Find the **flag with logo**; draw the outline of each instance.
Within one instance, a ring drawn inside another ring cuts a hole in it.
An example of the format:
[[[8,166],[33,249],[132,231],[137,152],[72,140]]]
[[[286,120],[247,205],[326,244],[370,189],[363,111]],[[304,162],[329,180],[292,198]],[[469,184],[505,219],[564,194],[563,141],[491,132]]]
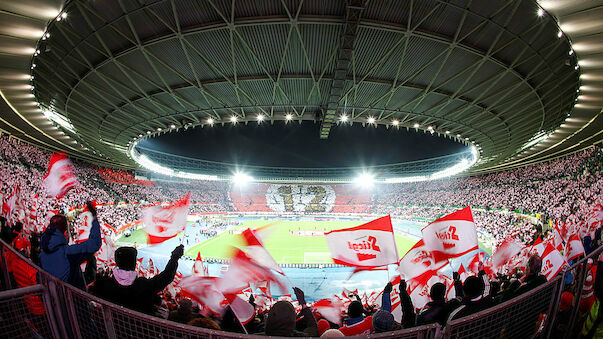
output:
[[[60,200],[66,193],[77,185],[77,178],[73,170],[73,166],[67,154],[63,152],[59,152],[52,155],[50,159],[48,171],[43,179],[43,183],[50,195]]]
[[[228,269],[221,278],[218,283],[218,289],[226,294],[231,293],[237,293],[250,286],[250,283],[255,283],[264,281],[277,284],[282,292],[287,290],[286,285],[282,282],[280,276],[273,272],[271,267],[258,262],[249,257],[241,249],[235,249],[235,253],[232,259]]]
[[[203,306],[203,311],[204,315],[212,314],[214,315],[221,316],[226,304],[225,297],[216,287],[220,278],[214,277],[190,276],[181,280],[177,286],[180,287],[182,296],[191,298]]]
[[[565,259],[561,253],[549,242],[542,256],[542,263],[541,274],[545,276],[549,281],[555,277],[562,269],[566,263]]]
[[[145,225],[145,229],[148,235],[148,240],[149,244],[157,244],[174,237],[185,229],[189,207],[190,192],[177,200],[165,206],[156,205],[143,208],[142,212]]]
[[[477,232],[470,207],[466,207],[434,221],[422,229],[423,238],[426,248],[430,250],[436,262],[444,261],[448,259],[459,257],[470,252],[478,249]]]
[[[422,274],[426,271],[432,269],[435,262],[429,250],[425,246],[424,241],[421,239],[405,254],[399,262],[399,266],[398,269],[401,276],[408,280],[416,277]]]
[[[326,240],[331,253],[333,261],[337,264],[356,267],[373,268],[397,263],[399,260],[390,216],[389,215],[359,226],[351,228],[335,230],[325,233]]]

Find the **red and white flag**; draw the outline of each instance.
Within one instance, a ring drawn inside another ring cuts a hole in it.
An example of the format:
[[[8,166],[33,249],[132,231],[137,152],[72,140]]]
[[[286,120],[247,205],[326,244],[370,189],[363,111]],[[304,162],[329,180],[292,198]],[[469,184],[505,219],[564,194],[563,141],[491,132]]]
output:
[[[433,268],[435,262],[431,254],[424,244],[424,241],[421,239],[407,252],[399,262],[399,266],[398,268],[400,275],[405,277],[408,280],[416,277]]]
[[[73,166],[67,154],[63,152],[59,152],[52,155],[50,159],[48,171],[43,179],[43,183],[50,195],[59,199],[60,199],[71,189],[77,185],[77,178],[73,170]]]
[[[6,218],[10,220],[13,216],[13,215],[19,208],[21,201],[20,196],[21,194],[19,185],[15,185],[11,194],[9,197],[3,205],[3,209],[2,211]]]
[[[444,261],[451,258],[456,258],[478,249],[477,232],[470,207],[467,207],[434,221],[422,229],[423,238],[426,248],[430,250],[436,262]]]
[[[499,268],[506,264],[510,259],[516,255],[522,250],[523,246],[520,242],[513,238],[506,238],[500,245],[496,250],[493,255],[492,263],[495,268]]]
[[[161,206],[157,205],[143,208],[142,212],[143,216],[149,244],[157,244],[174,237],[185,229],[189,207],[190,192],[178,199],[178,200],[165,206]]]
[[[462,263],[461,263],[459,268],[457,272],[459,275],[461,281],[465,281],[466,278],[469,277],[469,274],[465,268]]]
[[[204,314],[207,315],[211,313],[220,317],[226,305],[225,296],[218,290],[217,285],[220,278],[214,277],[188,276],[182,279],[178,285],[180,287],[182,296],[191,298],[203,306],[205,311]]]
[[[286,291],[287,287],[282,282],[279,275],[273,273],[272,268],[263,264],[257,262],[248,256],[242,251],[240,249],[236,249],[228,269],[218,282],[218,289],[226,294],[231,293],[237,293],[250,286],[250,283],[262,282],[263,281],[276,283],[280,287],[281,291]]]
[[[116,247],[108,231],[101,230],[102,243],[100,248],[95,254],[97,261],[97,268],[107,268],[115,264],[114,254],[116,249]]]
[[[326,240],[332,256],[333,261],[337,264],[356,267],[373,268],[397,263],[399,260],[390,216],[389,215],[353,228],[335,230],[325,233]]]
[[[552,244],[548,243],[542,257],[542,263],[541,274],[545,276],[549,281],[555,277],[567,263],[566,262],[563,256]]]
[[[270,267],[284,276],[284,273],[281,268],[262,244],[261,240],[254,231],[249,228],[242,232],[243,238],[246,244],[244,249],[247,255],[257,262],[259,262],[265,265]]]
[[[553,230],[552,234],[552,238],[554,243],[555,248],[559,251],[562,251],[564,247],[563,240],[562,236],[557,227],[554,227]]]
[[[570,236],[568,241],[566,245],[564,253],[567,261],[571,261],[585,254],[585,250],[581,240],[577,234],[574,234]]]
[[[477,274],[479,273],[480,263],[483,264],[485,260],[485,252],[477,252],[469,262],[468,265],[468,269],[473,273]]]
[[[192,269],[193,273],[193,275],[200,276],[208,276],[208,270],[207,266],[205,266],[204,262],[199,252],[196,259]]]
[[[320,313],[322,317],[331,322],[337,324],[341,324],[341,318],[342,314],[343,304],[340,300],[336,298],[330,299],[323,299],[318,301],[313,304],[313,309]]]
[[[534,242],[529,251],[528,256],[528,257],[534,254],[536,254],[542,257],[543,254],[546,247],[546,243],[542,241],[542,240],[539,236]]]
[[[247,324],[254,318],[255,314],[255,310],[253,306],[249,302],[245,300],[240,296],[236,294],[224,294],[225,297],[229,304],[231,309],[235,315],[243,325]]]

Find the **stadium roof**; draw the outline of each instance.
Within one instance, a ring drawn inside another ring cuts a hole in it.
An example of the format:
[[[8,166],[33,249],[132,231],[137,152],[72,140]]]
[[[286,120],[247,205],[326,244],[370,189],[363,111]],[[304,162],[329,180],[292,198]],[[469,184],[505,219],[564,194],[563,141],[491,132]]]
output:
[[[481,151],[480,161],[470,170],[474,173],[502,169],[551,158],[586,146],[603,139],[603,20],[603,1],[435,1],[362,1],[285,0],[239,1],[226,0],[94,1],[76,1],[4,0],[0,2],[0,88],[4,101],[0,103],[0,128],[20,138],[48,148],[65,150],[74,156],[105,165],[132,168],[136,166],[127,150],[137,139],[194,125],[227,124],[236,116],[237,123],[256,123],[258,114],[277,124],[287,119],[320,121],[320,137],[327,138],[331,127],[344,114],[351,123],[371,124],[422,129],[473,144]]]

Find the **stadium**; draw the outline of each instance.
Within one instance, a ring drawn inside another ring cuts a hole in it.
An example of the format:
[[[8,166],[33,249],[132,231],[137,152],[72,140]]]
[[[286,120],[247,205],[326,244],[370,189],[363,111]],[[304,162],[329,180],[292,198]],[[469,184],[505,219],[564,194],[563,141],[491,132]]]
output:
[[[26,0],[0,2],[0,255],[0,336],[17,338],[223,338],[361,336],[379,338],[566,338],[603,336],[599,309],[603,291],[603,160],[603,1],[558,0],[411,0],[407,1],[367,0],[209,0],[97,1]]]

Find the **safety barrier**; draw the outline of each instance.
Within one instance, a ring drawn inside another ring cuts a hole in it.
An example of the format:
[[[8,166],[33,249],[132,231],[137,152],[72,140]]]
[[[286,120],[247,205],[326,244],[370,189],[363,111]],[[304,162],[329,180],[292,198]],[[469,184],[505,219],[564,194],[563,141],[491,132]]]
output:
[[[19,338],[207,338],[233,339],[238,338],[265,338],[264,336],[248,335],[204,329],[176,323],[130,310],[98,298],[58,280],[37,267],[0,240],[2,287],[6,290],[0,293],[0,332],[4,337]],[[443,338],[462,338],[472,336],[482,338],[494,337],[521,338],[540,336],[549,337],[555,325],[561,294],[564,289],[564,279],[560,276],[549,282],[513,299],[478,313],[449,322],[441,332]],[[440,330],[436,324],[398,331],[371,335],[368,338],[434,338]],[[26,287],[17,288],[10,274],[12,268],[18,260],[37,270],[37,284]],[[567,321],[567,328],[572,328],[579,323],[578,307],[580,300],[579,295],[574,301],[570,314],[564,316],[563,321]],[[570,268],[577,278],[578,286],[582,286],[587,266],[586,257]],[[38,306],[42,306],[43,312],[34,315],[31,308],[32,298],[39,298]],[[588,256],[595,261],[603,248],[599,248]]]

